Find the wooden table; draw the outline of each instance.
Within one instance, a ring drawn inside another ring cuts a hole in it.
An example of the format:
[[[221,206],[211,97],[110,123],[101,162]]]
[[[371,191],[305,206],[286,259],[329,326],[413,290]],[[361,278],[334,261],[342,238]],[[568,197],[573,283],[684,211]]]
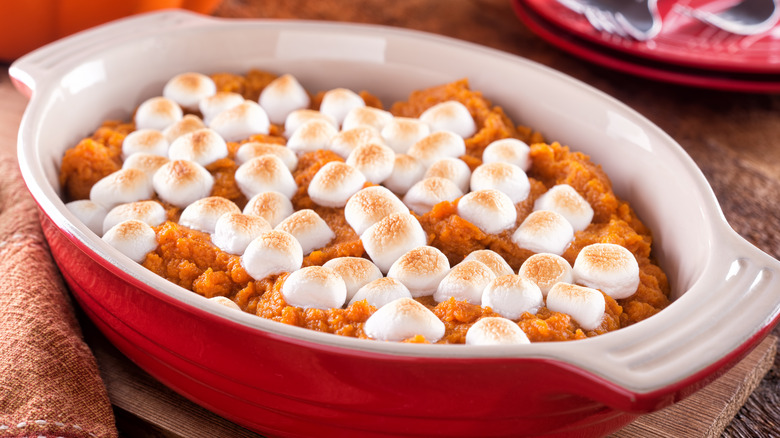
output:
[[[226,17],[292,18],[360,22],[402,27],[432,32],[470,41],[521,56],[557,69],[621,100],[661,127],[683,146],[700,167],[712,186],[730,224],[744,237],[777,259],[780,255],[780,95],[744,94],[683,87],[641,79],[595,66],[557,50],[530,32],[515,17],[508,0],[345,0],[288,0],[281,2],[254,0],[225,0],[214,15]],[[622,431],[620,436],[639,436],[665,433],[683,436],[718,436],[725,429],[724,436],[773,436],[780,428],[780,366],[775,355],[777,338],[770,338],[731,373],[690,401],[683,411],[661,412]],[[254,436],[249,433],[190,404],[160,385],[125,359],[84,321],[85,331],[102,369],[112,401],[116,407],[117,422],[124,436],[202,436],[207,429],[210,436]],[[14,153],[16,131],[26,101],[13,90],[4,68],[0,80],[0,153]],[[663,422],[678,429],[657,429]],[[744,407],[727,423],[744,402]],[[718,414],[710,421],[713,411]]]

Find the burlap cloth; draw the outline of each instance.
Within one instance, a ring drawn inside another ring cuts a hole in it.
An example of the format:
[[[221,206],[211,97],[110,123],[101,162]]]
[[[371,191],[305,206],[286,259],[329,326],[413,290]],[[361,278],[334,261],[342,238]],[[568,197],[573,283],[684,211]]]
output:
[[[83,340],[67,291],[50,255],[39,224],[37,208],[23,183],[15,157],[0,156],[0,437],[118,437],[112,409],[93,354]]]

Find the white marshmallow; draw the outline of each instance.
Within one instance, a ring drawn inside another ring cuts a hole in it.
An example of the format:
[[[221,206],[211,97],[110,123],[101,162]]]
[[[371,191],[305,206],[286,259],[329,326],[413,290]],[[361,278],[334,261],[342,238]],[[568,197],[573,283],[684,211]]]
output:
[[[308,187],[308,194],[313,201],[321,206],[332,207],[344,207],[351,196],[363,188],[366,181],[364,176],[358,169],[341,162],[333,161],[327,163],[319,169],[312,179]]]
[[[361,125],[365,125],[370,126],[380,132],[385,125],[393,119],[392,113],[378,108],[365,106],[352,108],[347,114],[342,124],[342,130],[344,131],[353,129]]]
[[[462,160],[458,158],[447,157],[440,159],[431,165],[427,170],[424,176],[425,178],[432,177],[439,177],[449,179],[455,183],[461,191],[465,193],[469,191],[471,171],[468,165]]]
[[[328,122],[338,131],[338,124],[331,116],[321,113],[320,111],[308,109],[300,109],[292,112],[288,115],[285,121],[285,129],[284,136],[289,139],[302,125],[311,120],[322,120]]]
[[[201,99],[214,95],[217,90],[216,85],[212,79],[204,74],[193,72],[187,72],[175,76],[166,83],[163,89],[163,96],[176,102],[182,107],[193,110],[198,108],[198,105]]]
[[[376,129],[367,125],[360,125],[350,129],[344,129],[331,138],[329,143],[328,148],[343,158],[346,159],[357,147],[372,143],[380,144],[384,144],[384,140]]]
[[[234,301],[227,297],[223,296],[216,296],[209,298],[209,300],[226,307],[236,310],[241,310],[239,306]]]
[[[200,199],[187,206],[181,213],[178,223],[189,228],[211,234],[214,233],[216,224],[218,220],[222,215],[232,213],[241,213],[239,207],[232,201],[220,196],[212,196]]]
[[[404,196],[403,201],[411,210],[420,215],[427,213],[438,203],[446,201],[453,201],[464,195],[453,181],[443,178],[433,177],[431,178],[425,178],[412,186]]]
[[[385,141],[385,143],[397,153],[405,153],[417,142],[430,134],[430,129],[428,125],[418,119],[403,117],[395,117],[387,122],[380,132]]]
[[[504,345],[529,344],[530,340],[517,323],[508,319],[500,317],[486,317],[480,319],[469,328],[466,334],[465,341],[466,345]]]
[[[430,246],[419,246],[406,252],[393,263],[387,272],[387,276],[398,280],[406,286],[413,297],[429,296],[435,293],[440,283],[450,271],[450,265],[446,256],[437,248]]]
[[[313,250],[321,248],[328,244],[335,236],[335,234],[328,225],[314,210],[308,209],[303,209],[295,212],[277,225],[275,229],[287,232],[294,236],[301,245],[304,255],[310,254]]]
[[[200,118],[192,114],[183,115],[183,118],[165,128],[163,134],[168,143],[170,144],[183,135],[202,129],[206,128],[206,126]]]
[[[541,290],[543,295],[546,296],[553,285],[559,282],[568,283],[573,283],[572,268],[568,261],[559,255],[548,253],[539,253],[531,256],[522,264],[519,270],[518,275],[535,283]]]
[[[370,143],[356,147],[350,154],[346,161],[347,164],[354,167],[364,175],[367,181],[379,184],[389,177],[393,169],[395,158],[393,150],[388,147],[378,143]]]
[[[290,113],[295,110],[307,108],[310,103],[310,98],[307,92],[301,85],[295,77],[289,74],[284,74],[271,81],[261,92],[258,101],[261,107],[263,107],[272,123],[277,124],[283,124]]]
[[[521,248],[527,249],[536,253],[543,253],[545,252],[560,255],[564,252],[574,237],[574,231],[570,223],[560,214],[552,211],[544,210],[533,211],[529,216],[528,215],[514,233],[512,237],[512,241]]]
[[[207,166],[212,163],[228,156],[228,149],[225,141],[215,130],[204,128],[182,135],[172,142],[168,151],[168,157],[172,160],[186,160],[195,162],[203,166]]]
[[[170,161],[159,168],[152,178],[154,189],[161,200],[184,209],[189,204],[210,194],[214,184],[214,178],[204,167],[192,161],[180,160]]]
[[[277,230],[271,230],[262,234],[250,242],[241,258],[241,264],[249,275],[256,280],[260,280],[271,275],[295,271],[301,268],[303,259],[303,251],[297,239],[288,233]]]
[[[517,275],[512,274],[495,278],[485,287],[482,297],[482,306],[489,307],[494,311],[504,317],[513,320],[518,320],[524,312],[528,312],[534,314],[544,305],[543,296],[538,286],[531,281]]]
[[[117,224],[124,221],[132,219],[141,221],[153,227],[160,225],[166,221],[167,215],[165,208],[159,202],[148,200],[150,201],[139,201],[125,204],[121,204],[111,209],[105,216],[102,227],[102,233],[106,232]]]
[[[265,155],[274,155],[280,158],[291,172],[296,169],[298,161],[296,154],[289,148],[277,144],[256,142],[248,142],[241,145],[236,152],[236,162],[240,165],[254,158]]]
[[[345,303],[346,297],[346,286],[341,277],[331,269],[320,266],[309,266],[291,273],[285,280],[281,290],[282,295],[288,305],[304,308],[315,308],[325,310],[342,307]]]
[[[446,329],[444,323],[428,308],[411,298],[399,298],[383,306],[368,318],[364,326],[364,332],[370,338],[379,340],[399,342],[417,335],[421,335],[428,341],[434,343],[443,337]]]
[[[459,301],[465,301],[472,304],[481,305],[483,292],[489,283],[497,278],[495,273],[486,265],[476,260],[467,260],[455,265],[442,280],[433,296],[434,300],[438,302],[442,302],[452,298]]]
[[[477,126],[471,114],[466,106],[460,102],[454,100],[439,103],[425,110],[420,116],[420,120],[430,125],[433,132],[441,131],[445,130],[453,132],[464,138],[472,137],[477,131]]]
[[[225,141],[240,141],[256,134],[268,134],[270,129],[270,122],[267,115],[261,106],[253,101],[246,100],[240,104],[219,113],[210,122],[209,127],[221,135]]]
[[[167,156],[169,144],[163,133],[155,129],[140,129],[127,134],[122,143],[122,157],[125,159],[135,153],[144,153],[162,156]]]
[[[349,198],[344,210],[344,215],[347,222],[359,236],[372,225],[387,216],[393,213],[409,213],[409,209],[399,198],[386,188],[381,186],[371,186],[360,190]]]
[[[640,283],[640,272],[637,260],[629,250],[620,245],[607,243],[596,243],[584,247],[576,257],[573,269],[573,274],[575,282],[601,291],[615,299],[620,299],[629,297],[635,293]]]
[[[151,183],[146,173],[138,169],[121,169],[106,176],[95,183],[90,191],[90,200],[108,209],[120,204],[144,200],[152,198],[154,191]]]
[[[366,106],[363,98],[353,91],[343,88],[337,88],[328,91],[323,95],[319,111],[330,116],[336,121],[338,127],[341,125],[346,116],[352,109]]]
[[[142,263],[145,259],[147,254],[156,249],[157,245],[156,234],[150,225],[138,220],[128,220],[118,224],[111,228],[103,235],[102,239],[106,242],[137,263]]]
[[[287,217],[293,214],[294,210],[293,206],[289,198],[279,192],[271,191],[259,193],[251,198],[250,198],[243,210],[243,214],[261,217],[267,221],[271,227],[274,227]]]
[[[556,283],[548,293],[546,303],[547,308],[551,311],[569,314],[584,330],[594,330],[600,326],[604,316],[606,303],[603,294],[597,290],[586,287],[564,283]]]
[[[134,120],[136,130],[147,129],[162,130],[179,120],[183,117],[183,112],[180,106],[175,102],[169,99],[160,96],[148,99],[140,104],[135,113]]]
[[[132,168],[140,170],[146,174],[150,181],[157,170],[170,161],[167,157],[147,153],[137,152],[127,157],[123,162],[122,167],[124,169]]]
[[[364,249],[373,262],[378,266],[383,273],[387,272],[395,261],[410,250],[427,244],[427,235],[415,217],[406,213],[394,213],[384,218],[367,229],[361,236]]]
[[[500,276],[514,274],[514,272],[512,268],[501,255],[492,250],[485,249],[471,252],[468,256],[465,257],[463,261],[475,260],[481,262],[491,269],[497,277]]]
[[[529,170],[531,165],[530,148],[525,142],[514,138],[506,138],[495,140],[486,147],[483,152],[482,159],[483,163],[503,162],[516,165],[525,171]]]
[[[525,172],[517,166],[512,164],[500,162],[484,163],[475,169],[471,176],[470,186],[472,191],[491,189],[495,189],[507,194],[513,203],[517,203],[526,199],[530,192],[530,182]]]
[[[341,276],[345,283],[347,291],[346,299],[351,303],[355,300],[352,300],[358,290],[370,282],[383,278],[380,270],[374,263],[367,259],[360,257],[340,257],[329,260],[323,266],[331,269]]]
[[[396,153],[395,157],[393,169],[389,177],[382,184],[395,193],[401,195],[405,194],[413,185],[422,180],[426,169],[419,160],[407,154],[400,154]]]
[[[238,187],[248,199],[260,193],[270,191],[275,191],[281,193],[287,197],[292,198],[298,190],[297,184],[289,169],[281,159],[274,155],[263,155],[252,159],[239,166],[235,173],[235,180]]]
[[[517,211],[515,205],[507,195],[497,190],[479,190],[468,193],[462,197],[458,203],[457,210],[459,216],[475,225],[482,231],[488,234],[497,234],[514,227],[517,219]]]
[[[583,230],[589,226],[593,218],[594,212],[588,201],[583,198],[573,187],[567,184],[559,184],[551,188],[536,200],[534,206],[534,210],[551,210],[559,213],[565,217],[572,225],[575,232]]]
[[[415,142],[408,148],[407,153],[420,161],[427,168],[440,159],[449,157],[454,158],[460,157],[466,153],[465,143],[462,137],[450,131],[439,131],[428,135],[427,135]]]
[[[212,243],[225,252],[232,254],[241,255],[252,240],[264,233],[273,229],[269,223],[261,217],[236,213],[229,213],[221,215],[215,224],[213,233],[211,236]]]
[[[290,137],[287,143],[287,147],[297,153],[313,152],[322,149],[328,149],[331,139],[338,134],[338,130],[329,122],[323,120],[315,119],[303,123]]]
[[[103,223],[107,212],[106,208],[90,200],[82,200],[72,201],[66,204],[66,208],[79,220],[85,224],[91,231],[100,236],[103,234]]]
[[[244,102],[244,98],[241,94],[232,92],[218,92],[213,95],[200,100],[199,105],[199,109],[203,118],[203,122],[207,125],[209,125],[215,116],[224,111],[239,105]]]
[[[373,281],[360,288],[354,295],[349,302],[350,305],[361,300],[366,300],[369,305],[379,308],[399,298],[412,298],[409,289],[399,281],[393,278],[385,277]]]

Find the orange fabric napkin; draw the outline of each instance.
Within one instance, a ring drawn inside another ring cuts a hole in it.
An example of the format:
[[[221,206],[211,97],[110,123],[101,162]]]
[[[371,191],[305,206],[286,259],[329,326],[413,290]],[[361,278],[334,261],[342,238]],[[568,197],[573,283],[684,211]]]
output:
[[[0,160],[0,437],[57,437],[78,438],[118,436],[111,406],[94,357],[84,341],[67,291],[50,255],[39,224],[37,207],[23,183],[15,157],[3,156]]]

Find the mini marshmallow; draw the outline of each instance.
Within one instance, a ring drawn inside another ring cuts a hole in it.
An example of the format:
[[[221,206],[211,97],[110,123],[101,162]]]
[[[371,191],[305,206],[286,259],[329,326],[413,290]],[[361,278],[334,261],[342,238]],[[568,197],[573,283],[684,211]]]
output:
[[[461,198],[457,206],[457,212],[459,216],[475,225],[483,232],[489,234],[497,234],[514,227],[517,219],[517,211],[515,205],[507,195],[497,190],[479,190],[468,193]]]
[[[361,300],[366,300],[368,304],[378,309],[387,304],[399,298],[412,298],[409,289],[399,281],[393,278],[385,277],[373,281],[360,288],[354,295],[349,302],[350,305]]]
[[[183,117],[183,112],[180,106],[175,102],[167,98],[158,96],[148,99],[139,105],[134,116],[134,121],[136,130],[147,129],[162,130],[179,120]]]
[[[153,227],[160,225],[166,221],[167,215],[165,208],[159,202],[148,200],[150,201],[139,201],[125,204],[121,204],[111,209],[105,216],[102,227],[102,234],[119,223],[128,220],[133,219],[141,221]]]
[[[332,138],[338,134],[338,130],[330,123],[323,120],[315,119],[304,123],[290,136],[286,146],[296,153],[305,153],[328,148]]]
[[[227,297],[223,296],[215,296],[207,299],[214,302],[220,305],[236,310],[241,310],[239,306],[234,301]]]
[[[384,140],[376,129],[367,125],[360,125],[350,129],[344,129],[331,138],[329,143],[328,148],[343,158],[346,159],[357,147],[372,143],[383,144]]]
[[[547,253],[539,253],[531,256],[522,264],[519,270],[518,275],[535,283],[541,290],[543,295],[546,296],[553,285],[559,282],[569,283],[573,282],[572,268],[568,261],[559,255]]]
[[[122,143],[122,158],[125,159],[135,153],[144,153],[162,156],[167,156],[169,144],[163,133],[158,130],[152,129],[140,129],[127,134]]]
[[[315,308],[325,310],[342,307],[345,303],[346,297],[346,286],[341,277],[331,269],[320,266],[309,266],[291,273],[285,280],[281,290],[282,295],[288,305],[304,308]]]
[[[399,198],[386,188],[381,186],[373,186],[362,189],[350,197],[346,204],[344,211],[344,215],[347,222],[359,236],[372,225],[388,215],[395,213],[409,213],[409,209]]]
[[[450,271],[450,265],[446,256],[437,248],[430,246],[419,246],[405,253],[392,264],[387,272],[387,276],[398,280],[406,286],[413,297],[429,296],[435,294],[440,283]]]
[[[346,164],[352,166],[361,172],[365,177],[367,181],[379,184],[389,177],[393,169],[395,159],[393,150],[388,147],[378,143],[369,143],[357,147],[350,153],[346,160]]]
[[[440,159],[449,157],[454,158],[460,157],[466,153],[465,143],[462,137],[450,131],[439,131],[428,135],[427,135],[415,142],[409,147],[406,153],[416,158],[427,168]]]
[[[253,158],[265,155],[274,155],[280,158],[291,172],[297,168],[298,159],[295,153],[287,147],[271,143],[249,142],[241,145],[236,152],[236,161],[239,165],[243,164]]]
[[[258,101],[260,105],[267,113],[270,121],[275,124],[283,124],[290,113],[295,110],[307,108],[310,102],[310,98],[307,92],[301,85],[295,77],[289,74],[284,74],[271,81],[261,92]]]
[[[250,198],[243,210],[243,214],[249,215],[258,216],[264,219],[269,223],[271,227],[274,227],[294,212],[294,209],[290,199],[281,193],[273,191],[259,193],[251,198]]]
[[[429,342],[435,343],[445,335],[445,325],[433,312],[423,305],[411,298],[399,298],[384,305],[368,318],[364,325],[364,332],[371,339],[399,342],[417,335],[421,335]]]
[[[546,304],[547,308],[551,311],[569,314],[584,330],[594,330],[600,326],[604,316],[606,303],[603,294],[597,290],[582,286],[564,283],[556,283],[550,290],[547,295]]]
[[[128,168],[129,169],[121,169],[106,176],[95,183],[91,189],[89,199],[94,202],[108,209],[120,204],[149,199],[153,196],[154,192],[152,185],[146,173],[141,170]]]
[[[241,94],[232,92],[226,92],[222,91],[200,100],[199,105],[199,109],[202,115],[203,121],[206,125],[209,125],[215,116],[224,111],[239,105],[244,102],[244,98]]]
[[[151,181],[154,174],[164,165],[170,161],[167,157],[152,154],[137,152],[127,157],[123,162],[122,167],[123,169],[134,168],[143,171]]]
[[[85,224],[91,231],[100,236],[103,234],[103,224],[107,211],[104,207],[90,200],[82,200],[72,201],[66,204],[66,208],[79,220]]]
[[[215,228],[217,221],[222,215],[230,213],[241,213],[239,207],[232,201],[226,198],[219,196],[213,196],[200,199],[187,206],[181,213],[178,223],[189,228],[211,234],[215,232]]]
[[[202,129],[206,128],[206,126],[200,118],[192,114],[187,114],[181,119],[165,128],[163,134],[168,143],[171,143],[183,135]]]
[[[331,116],[321,113],[320,111],[308,109],[300,109],[292,112],[288,115],[285,121],[284,128],[285,129],[284,136],[289,139],[302,125],[311,120],[322,120],[328,122],[338,131],[338,124]]]
[[[378,266],[383,273],[387,273],[393,263],[404,254],[413,249],[427,244],[427,235],[415,217],[407,213],[394,213],[384,218],[367,229],[361,236],[364,249],[373,262]]]
[[[463,193],[468,192],[470,184],[471,171],[468,165],[462,160],[457,158],[447,157],[439,160],[432,164],[427,170],[424,176],[425,178],[432,177],[439,177],[448,179],[454,182]]]
[[[558,255],[562,255],[574,237],[574,231],[570,223],[561,215],[553,211],[543,210],[537,210],[528,215],[514,233],[512,237],[512,241],[521,248],[527,249],[536,253],[552,253]]]
[[[216,85],[212,79],[204,74],[193,72],[187,72],[175,76],[166,83],[163,89],[163,96],[179,104],[181,107],[193,110],[198,108],[198,105],[201,99],[214,95],[217,91]]]
[[[261,217],[236,213],[226,213],[219,217],[214,227],[214,231],[211,237],[212,243],[225,252],[238,255],[242,255],[250,242],[262,234],[273,229],[269,223]]]
[[[480,319],[469,328],[466,334],[465,341],[466,345],[506,345],[529,344],[530,341],[525,333],[516,322],[500,317],[486,317]]]
[[[321,206],[330,207],[344,207],[350,197],[361,189],[366,182],[365,177],[358,169],[341,162],[333,161],[327,163],[319,169],[312,179],[308,187],[308,194],[313,201]]]
[[[463,195],[455,183],[447,179],[435,177],[425,178],[412,186],[404,196],[403,201],[411,210],[420,215],[427,213],[438,203],[446,201],[453,201]]]
[[[172,160],[186,160],[195,162],[203,166],[207,166],[212,163],[228,156],[228,149],[225,141],[215,130],[204,128],[182,135],[172,142],[168,151],[168,157]]]
[[[291,199],[299,189],[290,171],[283,161],[278,157],[274,155],[264,155],[252,159],[239,166],[235,173],[235,180],[238,187],[248,199],[260,193],[270,191],[275,191],[281,193]]]
[[[393,119],[392,113],[378,108],[365,106],[352,108],[347,114],[342,124],[342,131],[350,130],[361,125],[371,126],[379,132],[382,130],[385,125]]]
[[[558,212],[566,218],[572,225],[574,232],[584,230],[591,223],[594,213],[593,209],[587,201],[571,186],[567,184],[559,184],[551,188],[536,200],[534,206],[534,210],[550,210]]]
[[[528,312],[534,314],[544,305],[543,296],[538,286],[531,281],[517,275],[513,274],[495,278],[485,287],[482,297],[482,306],[489,307],[494,311],[502,316],[511,320],[518,320],[524,312]]]
[[[513,138],[505,138],[503,139],[495,140],[486,147],[483,152],[482,159],[483,163],[503,162],[516,165],[524,171],[528,171],[531,165],[530,148],[527,144],[520,140]]]
[[[446,301],[450,298],[460,301],[465,301],[472,304],[481,305],[483,292],[489,283],[497,278],[495,273],[486,265],[476,260],[469,260],[456,264],[440,282],[436,291],[433,296],[434,300],[438,302]]]
[[[596,243],[584,247],[577,256],[573,268],[574,282],[599,290],[615,299],[628,298],[636,292],[640,282],[640,273],[637,260],[629,250],[620,245],[607,243]]]
[[[468,256],[465,257],[463,261],[476,260],[484,264],[493,271],[497,277],[505,275],[515,274],[512,268],[501,255],[492,250],[485,249],[471,252]]]
[[[452,100],[439,103],[427,109],[419,116],[420,120],[430,125],[433,132],[441,131],[445,130],[453,132],[463,138],[467,138],[473,136],[477,131],[477,126],[471,114],[466,106],[460,102]]]
[[[341,125],[346,116],[352,109],[366,106],[363,98],[353,91],[343,88],[337,88],[328,91],[323,95],[319,111],[330,116],[336,121],[338,127]]]
[[[530,192],[530,182],[525,172],[519,167],[512,164],[500,162],[484,163],[475,169],[471,176],[470,186],[472,191],[491,189],[495,189],[507,194],[513,203],[517,203],[526,199]]]
[[[267,115],[261,106],[253,101],[246,100],[240,104],[219,113],[212,119],[208,126],[222,136],[225,141],[239,141],[256,134],[268,134],[270,129],[270,122]]]
[[[192,161],[180,160],[170,161],[159,168],[155,173],[152,180],[155,191],[160,199],[177,207],[184,208],[193,202],[210,194],[214,184],[214,178],[204,167]]]
[[[339,257],[330,260],[323,264],[323,266],[331,269],[341,276],[345,283],[347,291],[346,300],[351,300],[350,304],[354,301],[353,298],[360,288],[373,281],[383,278],[381,271],[374,263],[367,259],[360,257]]]
[[[304,255],[310,254],[313,250],[321,248],[328,244],[335,236],[335,234],[328,225],[314,210],[308,209],[303,209],[295,212],[277,225],[275,229],[287,232],[294,236],[299,242],[302,248]]]
[[[121,222],[108,230],[102,237],[103,240],[137,263],[142,263],[145,259],[147,254],[156,249],[157,245],[156,235],[151,226],[141,221],[132,219]]]
[[[301,268],[303,259],[303,251],[297,239],[289,233],[277,230],[271,230],[262,234],[250,242],[241,258],[241,264],[249,275],[256,280],[260,280],[271,275],[295,271]]]
[[[430,129],[428,125],[418,119],[403,117],[395,117],[386,123],[380,132],[385,141],[385,143],[397,153],[406,153],[416,143],[430,134]]]
[[[422,180],[426,169],[419,160],[407,154],[395,154],[393,170],[390,175],[382,184],[395,193],[401,195],[405,194],[413,185]]]

